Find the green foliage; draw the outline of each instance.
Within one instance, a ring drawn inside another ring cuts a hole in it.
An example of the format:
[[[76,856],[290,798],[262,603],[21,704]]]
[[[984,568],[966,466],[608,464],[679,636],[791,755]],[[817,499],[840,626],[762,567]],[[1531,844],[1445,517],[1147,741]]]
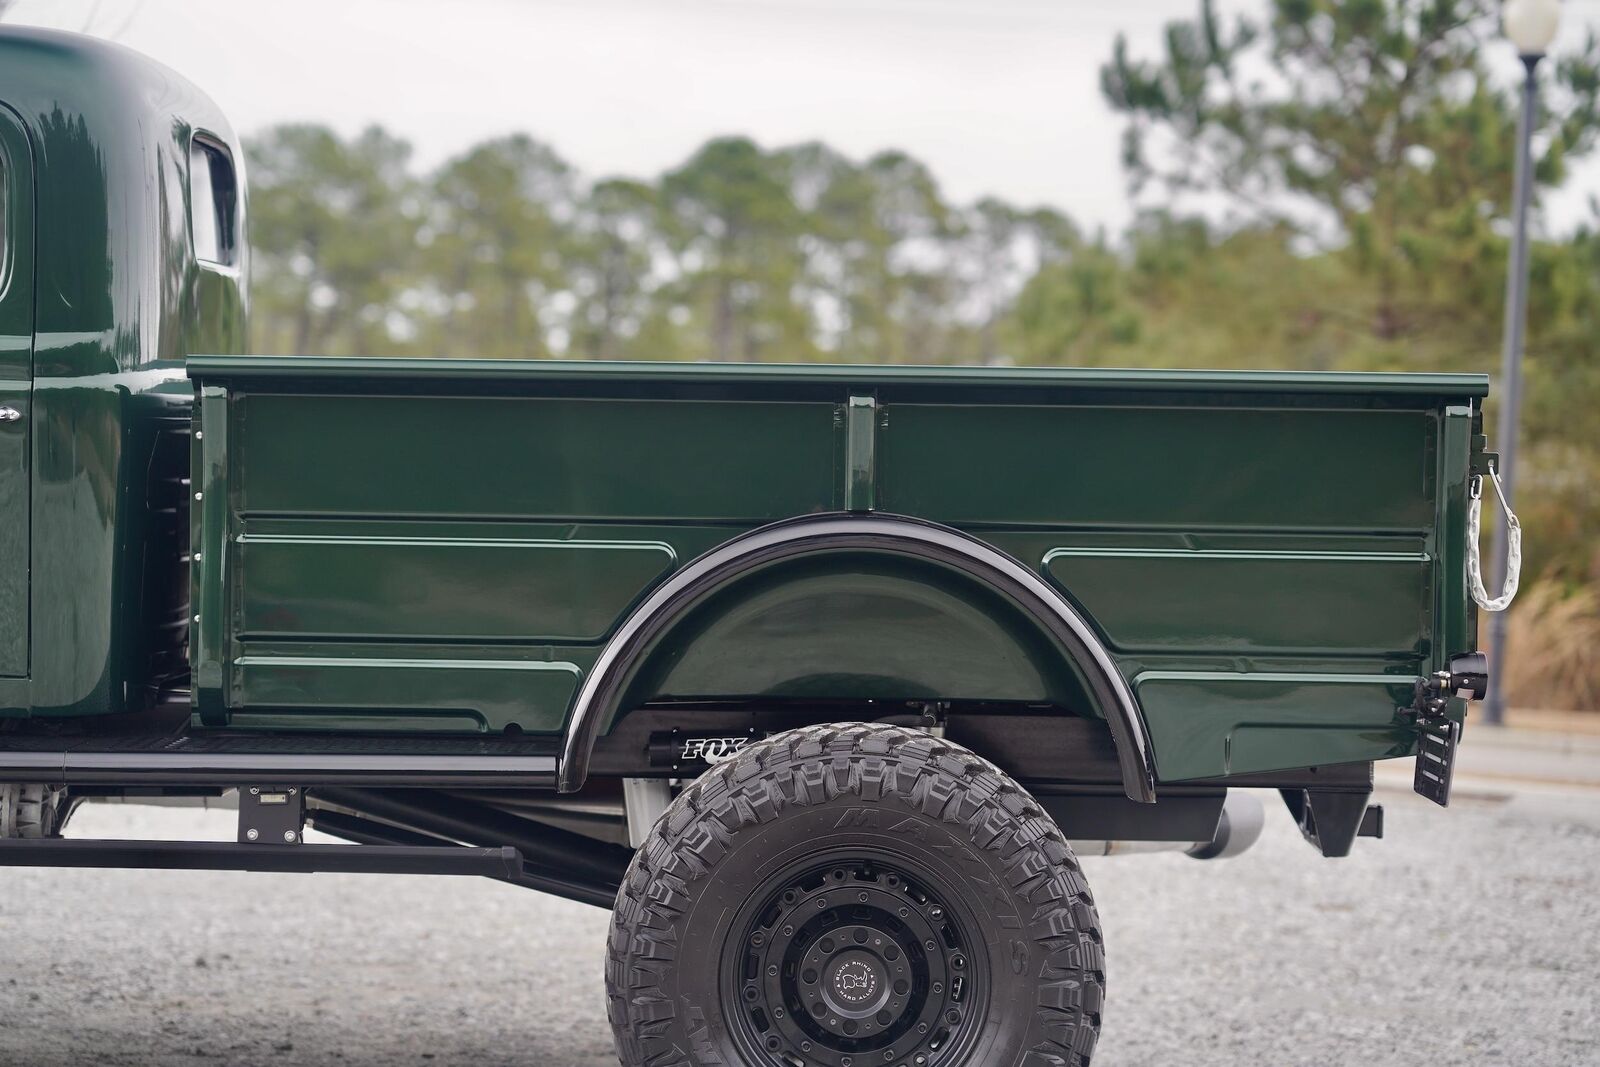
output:
[[[660,208],[656,189],[646,184],[620,178],[598,182],[581,202],[562,257],[570,287],[572,307],[567,326],[568,351],[574,355],[597,359],[615,359],[654,328],[658,331],[647,349],[661,354],[677,347],[659,335],[659,313],[654,298],[653,264],[662,250],[656,228]]]
[[[1135,57],[1121,40],[1101,75],[1106,101],[1126,118],[1125,163],[1142,210],[1124,235],[1086,234],[1060,212],[1000,202],[951,203],[922,162],[894,150],[856,161],[820,142],[768,149],[742,137],[717,138],[656,180],[587,180],[546,146],[519,134],[478,144],[427,175],[413,172],[406,143],[377,128],[346,140],[319,126],[276,126],[250,142],[256,347],[263,351],[675,359],[1001,363],[1334,369],[1494,371],[1498,366],[1517,90],[1492,79],[1483,56],[1498,43],[1491,0],[1273,0],[1268,19],[1225,19],[1205,0],[1196,18],[1171,25],[1156,58]],[[1531,567],[1577,580],[1600,569],[1600,207],[1590,228],[1534,245],[1521,498]],[[1600,47],[1592,38],[1578,52],[1545,61],[1538,131],[1540,189],[1556,187],[1600,137]]]
[[[421,264],[435,303],[445,311],[435,324],[433,350],[446,355],[475,355],[483,358],[548,355],[537,310],[545,295],[559,290],[566,284],[561,249],[567,234],[560,220],[571,216],[575,199],[571,170],[553,151],[522,134],[486,142],[446,164],[430,183]]]
[[[1245,18],[1225,28],[1212,0],[1202,0],[1199,18],[1168,27],[1164,57],[1136,60],[1120,38],[1102,74],[1103,94],[1126,119],[1125,162],[1136,193],[1156,182],[1171,195],[1210,194],[1226,197],[1250,222],[1287,224],[1341,254],[1369,285],[1370,334],[1381,341],[1427,334],[1438,321],[1437,290],[1444,283],[1454,302],[1493,246],[1492,227],[1507,212],[1514,156],[1516,95],[1491,80],[1484,57],[1496,43],[1499,5],[1488,0],[1275,0],[1265,27]],[[1600,46],[1591,35],[1583,51],[1557,59],[1536,129],[1539,179],[1548,186],[1565,178],[1567,160],[1591,152],[1600,133]]]
[[[419,223],[414,181],[407,169],[410,146],[374,126],[347,143],[321,126],[289,125],[272,128],[253,143],[249,162],[251,234],[256,269],[252,293],[259,345],[268,351],[382,353],[394,335],[391,314],[412,273],[406,267],[414,260]]]
[[[794,299],[804,265],[798,241],[804,228],[800,213],[776,160],[747,138],[724,138],[709,142],[684,164],[663,177],[660,184],[664,226],[679,268],[672,287],[696,328],[706,336],[708,357],[717,360],[756,360],[778,351],[803,359],[809,356],[806,308]]]
[[[1484,57],[1499,47],[1499,4],[1486,0],[1274,0],[1267,21],[1220,19],[1212,0],[1202,0],[1197,18],[1169,26],[1159,58],[1135,58],[1121,39],[1102,73],[1103,96],[1127,120],[1124,159],[1135,196],[1160,189],[1170,209],[1190,197],[1222,198],[1233,207],[1231,231],[1214,235],[1203,267],[1181,254],[1157,253],[1182,266],[1163,275],[1170,304],[1144,310],[1141,349],[1153,356],[1227,364],[1391,370],[1496,370],[1500,345],[1519,87],[1496,84]],[[1543,240],[1533,249],[1521,501],[1530,533],[1528,565],[1535,571],[1600,579],[1600,501],[1593,487],[1600,469],[1600,369],[1600,259],[1591,230],[1564,240]],[[1536,184],[1549,189],[1565,181],[1571,161],[1593,152],[1600,134],[1600,44],[1592,33],[1578,50],[1541,64],[1541,108],[1535,120]],[[1135,250],[1152,244],[1136,230]],[[1135,255],[1135,275],[1149,252]],[[1170,321],[1184,339],[1162,329]]]

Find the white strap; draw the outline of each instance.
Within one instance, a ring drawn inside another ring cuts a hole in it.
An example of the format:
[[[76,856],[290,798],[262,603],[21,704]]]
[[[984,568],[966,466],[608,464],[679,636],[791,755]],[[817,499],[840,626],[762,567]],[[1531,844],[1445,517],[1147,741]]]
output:
[[[1489,474],[1502,506],[1507,528],[1507,556],[1505,581],[1500,597],[1491,598],[1484,585],[1481,570],[1480,533],[1482,502],[1481,479],[1476,479],[1469,506],[1468,525],[1469,550],[1467,563],[1472,595],[1476,603],[1487,612],[1502,612],[1508,608],[1516,596],[1520,575],[1522,539],[1520,522],[1506,499],[1498,471],[1491,467]]]

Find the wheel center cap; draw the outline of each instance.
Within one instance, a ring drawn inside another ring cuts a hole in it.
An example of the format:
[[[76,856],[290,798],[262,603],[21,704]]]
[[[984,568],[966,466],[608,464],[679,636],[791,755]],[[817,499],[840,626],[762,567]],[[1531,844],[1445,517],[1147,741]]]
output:
[[[863,950],[852,950],[838,955],[825,969],[823,985],[824,998],[832,1009],[842,1016],[855,1019],[867,1017],[877,1012],[889,996],[889,982],[881,964],[875,956]]]

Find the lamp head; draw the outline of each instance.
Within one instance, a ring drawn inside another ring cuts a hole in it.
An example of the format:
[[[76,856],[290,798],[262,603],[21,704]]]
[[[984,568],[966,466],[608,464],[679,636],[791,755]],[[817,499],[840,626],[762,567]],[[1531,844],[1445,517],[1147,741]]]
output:
[[[1516,47],[1520,55],[1527,57],[1544,56],[1555,37],[1560,24],[1561,8],[1560,0],[1506,0],[1503,11],[1503,24],[1506,35]]]

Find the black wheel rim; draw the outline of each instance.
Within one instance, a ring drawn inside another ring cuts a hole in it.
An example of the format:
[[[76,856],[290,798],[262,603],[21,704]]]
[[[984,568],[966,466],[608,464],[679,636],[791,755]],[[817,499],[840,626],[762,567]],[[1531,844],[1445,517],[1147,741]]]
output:
[[[720,983],[724,1018],[746,1062],[797,1067],[930,1067],[959,1063],[981,1027],[988,1000],[987,960],[969,912],[936,878],[911,863],[838,856],[767,878],[730,928],[731,936],[723,951]]]

